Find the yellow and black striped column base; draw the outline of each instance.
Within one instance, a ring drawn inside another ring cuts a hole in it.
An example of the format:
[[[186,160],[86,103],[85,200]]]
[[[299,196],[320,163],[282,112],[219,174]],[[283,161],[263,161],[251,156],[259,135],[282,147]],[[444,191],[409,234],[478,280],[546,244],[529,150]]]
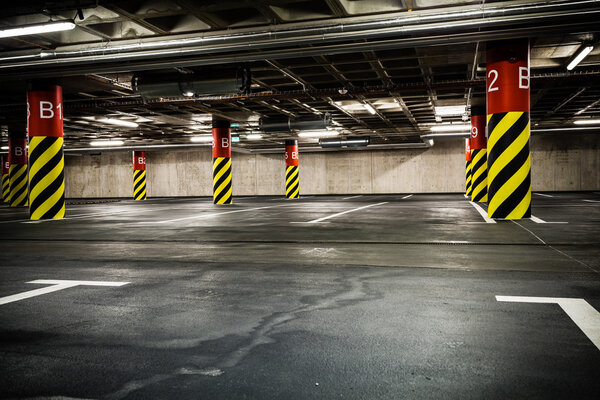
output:
[[[213,198],[214,204],[232,204],[232,187],[231,158],[227,157],[218,157],[213,159]]]
[[[531,168],[529,143],[530,131],[530,123],[529,112],[506,112],[487,115],[489,136],[488,143],[488,217],[493,218],[516,219],[531,217]]]
[[[9,169],[10,191],[9,195],[11,207],[19,207],[28,205],[27,188],[27,164],[12,164]]]
[[[134,200],[147,200],[146,191],[146,170],[134,170]]]
[[[466,162],[466,190],[465,192],[467,196],[471,196],[472,190],[472,164],[470,160],[469,160],[467,161]]]
[[[57,219],[64,218],[65,214],[64,160],[63,153],[63,137],[53,137],[36,136],[30,137],[29,146],[29,166],[30,164],[29,179],[30,220],[48,219]]]
[[[299,166],[286,166],[286,198],[293,199],[299,198]]]
[[[471,200],[475,202],[487,202],[488,197],[487,194],[487,149],[473,149],[471,152],[472,178],[472,186]]]
[[[9,174],[3,174],[2,177],[2,198],[4,203],[10,203],[10,185]]]

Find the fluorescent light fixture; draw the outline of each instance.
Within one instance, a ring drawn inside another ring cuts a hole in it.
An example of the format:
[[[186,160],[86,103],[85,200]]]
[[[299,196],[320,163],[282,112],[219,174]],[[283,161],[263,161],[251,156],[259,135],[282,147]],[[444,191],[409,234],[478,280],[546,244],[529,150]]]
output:
[[[239,143],[240,141],[240,137],[238,136],[231,136],[231,142],[234,143]]]
[[[594,49],[594,47],[590,45],[588,45],[579,49],[572,61],[567,65],[567,70],[571,71],[572,70]]]
[[[315,138],[321,137],[336,136],[340,133],[334,130],[317,130],[315,131],[307,131],[299,132],[297,136],[305,138],[310,137],[317,137]]]
[[[434,107],[435,113],[435,115],[440,116],[457,116],[462,115],[466,113],[466,108],[463,104],[458,106],[436,106]]]
[[[471,128],[471,124],[443,124],[439,125],[435,125],[430,127],[429,129],[433,132],[458,132],[462,131],[469,132]]]
[[[260,134],[248,134],[247,136],[246,134],[246,139],[251,140],[258,140],[262,139],[262,135]]]
[[[104,123],[118,126],[134,128],[137,128],[139,125],[135,122],[118,119],[108,118],[100,118],[102,119],[98,119],[98,121]]]
[[[574,124],[579,125],[593,125],[600,124],[600,119],[584,119],[580,120],[577,120],[573,121]]]
[[[192,136],[190,139],[191,142],[198,143],[205,143],[212,142],[213,139],[212,134],[209,134],[205,135],[200,135]]]
[[[369,113],[373,115],[376,114],[376,110],[370,105],[368,104],[364,104],[364,107]]]
[[[191,128],[195,130],[207,129],[211,129],[213,127],[210,125],[203,125],[199,124],[197,125],[192,125]]]
[[[2,146],[1,148],[0,146],[0,150],[7,150],[10,148],[7,146]]]
[[[68,21],[63,21],[59,22],[52,22],[41,24],[37,24],[17,27],[5,29],[0,30],[0,38],[12,37],[54,32],[74,29],[76,25],[72,22]]]
[[[122,146],[125,142],[121,140],[98,140],[96,141],[92,141],[91,140],[90,145],[96,147],[107,147]]]
[[[190,97],[194,96],[194,92],[190,91],[186,91],[182,94],[185,95],[183,96]]]

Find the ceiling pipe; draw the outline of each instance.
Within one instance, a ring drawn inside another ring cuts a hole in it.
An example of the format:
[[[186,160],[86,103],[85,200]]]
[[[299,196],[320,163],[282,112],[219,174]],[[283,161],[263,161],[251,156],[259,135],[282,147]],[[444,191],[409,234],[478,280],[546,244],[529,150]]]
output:
[[[345,138],[325,138],[319,139],[319,145],[323,148],[330,148],[353,147],[367,147],[370,143],[370,136],[350,136]]]
[[[600,14],[600,2],[596,0],[580,1],[559,1],[527,3],[500,3],[504,7],[488,6],[455,7],[433,13],[405,13],[411,15],[389,19],[317,27],[285,30],[251,31],[193,38],[110,46],[64,51],[42,52],[32,55],[14,55],[19,62],[11,62],[11,57],[0,58],[0,69],[5,73],[28,67],[57,67],[52,71],[46,68],[45,73],[75,73],[64,68],[70,65],[87,64],[82,72],[118,72],[125,68],[129,70],[140,68],[162,68],[175,62],[177,66],[220,64],[230,62],[264,60],[265,54],[251,54],[256,50],[280,48],[293,52],[293,57],[304,56],[295,46],[304,45],[307,50],[323,52],[323,48],[310,46],[354,40],[370,40],[402,37],[414,47],[414,39],[424,38],[439,33],[438,44],[448,44],[452,32],[473,31],[519,25],[526,30],[550,29],[551,23],[562,24],[563,28],[582,29],[587,25],[594,26]],[[356,51],[366,45],[368,50],[377,50],[371,46],[378,43],[358,43],[339,44],[344,52]],[[221,57],[206,57],[211,53],[245,51],[243,55],[233,54]],[[269,58],[287,58],[285,54],[276,54]],[[151,59],[162,59],[159,64],[147,63]],[[499,35],[497,30],[486,33]],[[118,65],[124,61],[129,61],[128,65]],[[107,62],[116,63],[108,68]],[[221,58],[229,61],[215,61]],[[77,73],[82,73],[81,66]]]
[[[261,118],[259,121],[259,130],[267,133],[280,132],[305,131],[314,130],[324,130],[332,126],[332,118],[329,113],[325,113],[320,118],[300,119],[295,119],[290,117],[285,120],[274,121],[271,119],[265,119]]]

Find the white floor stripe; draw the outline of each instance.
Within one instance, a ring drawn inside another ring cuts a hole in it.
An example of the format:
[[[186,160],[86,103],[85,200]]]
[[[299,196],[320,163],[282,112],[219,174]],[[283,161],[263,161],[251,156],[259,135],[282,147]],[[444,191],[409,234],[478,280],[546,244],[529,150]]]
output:
[[[42,288],[28,291],[13,295],[0,298],[0,305],[6,304],[34,297],[53,292],[62,290],[73,287],[85,285],[86,286],[107,286],[116,287],[128,284],[130,282],[118,282],[96,281],[86,281],[64,280],[34,280],[26,283],[35,284],[43,284],[52,285]]]
[[[560,298],[538,297],[514,296],[496,296],[496,301],[507,302],[512,302],[558,304],[600,351],[600,313],[586,301],[580,298]]]
[[[476,209],[483,218],[484,219],[486,223],[496,223],[496,221],[492,219],[487,216],[487,213],[481,206],[474,202],[470,201],[469,203]]]
[[[203,214],[187,217],[178,218],[169,220],[157,221],[149,221],[139,222],[139,224],[163,224],[182,221],[196,219],[206,218],[221,215],[236,213],[246,212],[256,210],[266,209],[286,206],[293,205],[291,204],[284,204],[280,205],[249,208],[245,209],[233,210],[229,211],[214,213],[207,214]]]
[[[98,217],[109,216],[118,214],[139,213],[144,213],[156,211],[157,210],[147,209],[143,210],[137,209],[130,210],[126,210],[118,211],[119,210],[109,212],[99,213],[83,214],[77,215],[70,217],[68,216],[61,219],[55,219],[33,220],[27,220],[23,223],[37,224],[39,223],[60,221],[77,219],[93,217]]]
[[[596,203],[600,203],[600,201],[594,200],[588,200],[584,199],[583,201],[587,202]]]
[[[403,197],[401,198],[403,199],[407,199],[413,196],[413,194],[409,194],[411,195],[407,195]]]
[[[533,193],[536,195],[540,196],[553,198],[554,196],[546,194],[538,193]]]
[[[545,223],[547,222],[539,218],[532,215],[531,216],[530,218],[533,222],[538,223]]]
[[[387,202],[380,202],[382,203],[373,204],[364,206],[349,210],[338,213],[325,217],[306,222],[308,223],[317,223],[349,213],[350,213],[364,209],[385,204],[389,203]]]
[[[352,199],[364,196],[362,195],[355,195],[357,196],[346,197],[341,200],[344,200]]]

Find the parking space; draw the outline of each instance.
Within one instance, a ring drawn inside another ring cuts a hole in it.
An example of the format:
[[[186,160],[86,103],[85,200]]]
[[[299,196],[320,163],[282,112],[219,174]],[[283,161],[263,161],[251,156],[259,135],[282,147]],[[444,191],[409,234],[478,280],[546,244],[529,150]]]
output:
[[[69,205],[66,220],[29,224],[23,211],[1,206],[0,248],[2,260],[0,287],[0,398],[46,398],[165,399],[232,398],[278,399],[335,398],[474,398],[598,398],[600,391],[598,376],[600,325],[600,205],[597,193],[534,193],[533,214],[548,223],[529,221],[487,223],[463,195],[407,195],[315,196],[293,201],[272,197],[235,198],[233,206],[217,207],[207,197]]]

